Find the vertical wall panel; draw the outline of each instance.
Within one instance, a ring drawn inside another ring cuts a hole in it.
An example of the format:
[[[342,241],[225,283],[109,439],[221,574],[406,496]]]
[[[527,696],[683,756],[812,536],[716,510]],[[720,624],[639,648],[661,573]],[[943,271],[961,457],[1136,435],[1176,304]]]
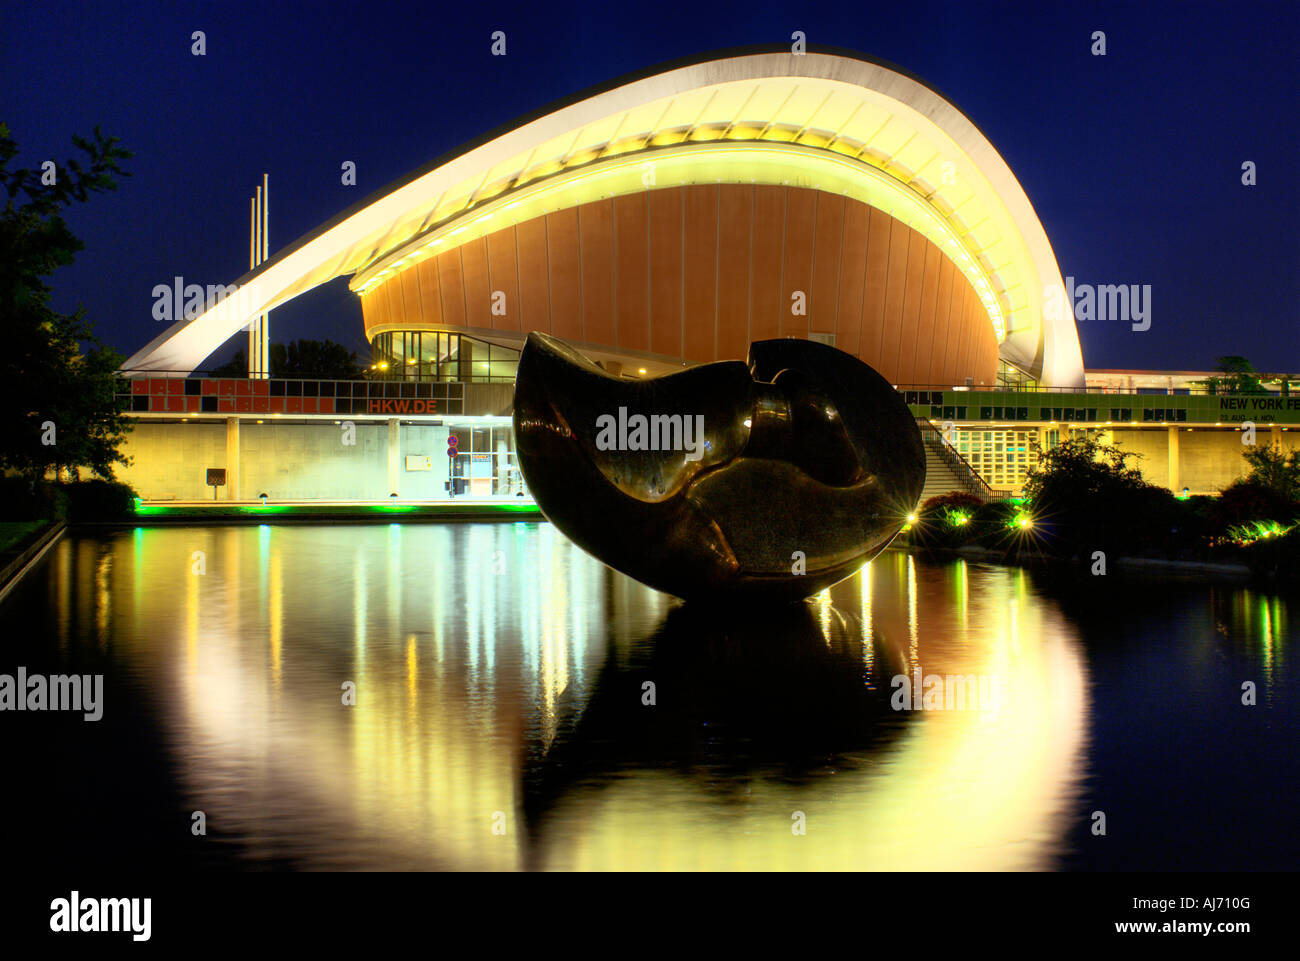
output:
[[[383,285],[378,285],[362,297],[363,317],[368,338],[373,338],[375,329],[386,322],[386,315],[384,307],[386,296],[383,292]]]
[[[810,331],[832,334],[836,331],[841,267],[841,248],[843,239],[845,197],[836,194],[818,193],[815,219],[813,268],[808,317]]]
[[[419,263],[414,270],[418,273],[421,308],[421,320],[428,325],[438,325],[442,323],[442,310],[436,258],[428,257]]]
[[[582,335],[581,272],[577,208],[571,208],[547,214],[548,257],[550,273],[551,308],[552,328],[555,336],[580,342]]]
[[[784,259],[781,322],[780,335],[806,338],[809,330],[808,316],[791,313],[794,291],[803,291],[806,310],[812,294],[812,270],[817,194],[816,190],[788,187]]]
[[[651,352],[679,358],[682,353],[682,192],[674,189],[650,191],[647,197],[649,213]]]
[[[544,332],[552,332],[550,309],[549,274],[545,216],[516,225],[518,260],[520,312],[523,331],[538,330]]]
[[[891,237],[894,221],[889,215],[875,208],[871,208],[866,265],[861,342],[858,356],[875,369],[880,372],[885,321],[885,307]]]
[[[836,346],[855,355],[859,353],[869,222],[869,206],[855,201],[846,201],[838,296],[836,336]]]
[[[895,220],[891,223],[888,271],[885,294],[885,315],[879,372],[893,384],[899,383],[900,366],[899,359],[901,350],[903,326],[903,311],[906,294],[909,265],[908,256],[914,231],[900,221]]]
[[[916,355],[916,341],[918,336],[921,301],[929,243],[922,233],[913,230],[909,238],[907,278],[905,285],[898,365],[898,383],[902,385],[914,383]]]
[[[451,326],[466,326],[464,293],[460,251],[458,247],[438,254],[436,258],[444,321]]]
[[[583,340],[588,343],[610,345],[615,343],[614,318],[613,203],[609,198],[579,207],[583,325]]]
[[[961,327],[957,343],[958,349],[953,373],[959,378],[955,383],[959,384],[964,383],[964,378],[971,375],[970,362],[972,340],[971,319],[976,298],[969,281],[961,276],[962,295]]]
[[[938,246],[926,241],[925,272],[922,288],[912,376],[912,383],[929,386],[931,382],[930,358],[933,353],[940,269],[944,256]]]
[[[401,285],[401,305],[400,322],[409,327],[419,325],[421,318],[419,290],[417,272],[411,268],[401,272],[394,280]]]
[[[961,370],[960,361],[965,324],[966,299],[970,288],[961,272],[956,270],[953,281],[953,289],[947,346],[944,362],[944,383],[959,387],[964,381],[959,374]]]
[[[467,242],[461,246],[462,265],[464,284],[467,326],[481,328],[492,328],[491,303],[491,290],[488,280],[488,263],[486,238],[481,237]]]
[[[966,359],[964,366],[968,375],[975,377],[976,371],[981,329],[987,326],[986,314],[981,301],[972,287],[971,302],[968,320],[968,343]]]
[[[683,358],[695,362],[713,361],[716,329],[718,218],[719,188],[715,185],[695,185],[685,188],[685,218],[684,299],[685,305]]]
[[[518,282],[518,273],[516,247],[516,232],[513,226],[492,232],[487,239],[488,261],[488,273],[492,299],[495,303],[498,291],[504,295],[504,315],[493,313],[491,318],[493,329],[522,330]]]
[[[753,188],[747,185],[723,185],[719,188],[719,222],[717,336],[716,358],[745,360],[748,349],[748,341]]]
[[[929,383],[933,386],[945,387],[954,386],[948,381],[945,369],[945,360],[950,341],[949,337],[954,275],[957,271],[952,261],[945,256],[941,259],[936,307],[934,343],[928,359],[927,377]]]
[[[749,341],[757,341],[779,337],[782,313],[788,310],[789,298],[783,294],[782,279],[786,198],[785,187],[765,185],[754,186],[754,207],[750,320]]]
[[[647,197],[645,192],[617,197],[613,200],[615,245],[615,311],[617,344],[626,350],[649,351],[649,311]]]

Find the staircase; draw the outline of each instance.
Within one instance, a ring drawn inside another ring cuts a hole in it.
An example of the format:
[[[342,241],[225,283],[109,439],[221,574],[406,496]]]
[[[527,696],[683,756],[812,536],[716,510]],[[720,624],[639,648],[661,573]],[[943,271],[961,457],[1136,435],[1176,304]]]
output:
[[[928,420],[918,418],[926,455],[926,479],[918,504],[925,502],[928,498],[957,491],[971,494],[984,501],[1003,499],[1010,496],[1007,492],[995,491],[988,486],[952,446],[944,442],[942,435]]]

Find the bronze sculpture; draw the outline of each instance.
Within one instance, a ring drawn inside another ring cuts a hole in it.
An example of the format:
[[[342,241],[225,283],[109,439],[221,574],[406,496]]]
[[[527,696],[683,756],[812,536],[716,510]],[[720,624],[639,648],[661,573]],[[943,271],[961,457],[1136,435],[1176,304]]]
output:
[[[789,602],[814,594],[848,576],[888,545],[915,505],[925,479],[925,452],[915,419],[896,390],[869,366],[840,350],[808,340],[780,339],[752,343],[748,360],[710,363],[653,379],[623,380],[613,377],[558,338],[530,332],[518,364],[513,413],[518,457],[525,481],[544,514],[575,543],[605,563],[657,589],[690,600],[742,598]]]

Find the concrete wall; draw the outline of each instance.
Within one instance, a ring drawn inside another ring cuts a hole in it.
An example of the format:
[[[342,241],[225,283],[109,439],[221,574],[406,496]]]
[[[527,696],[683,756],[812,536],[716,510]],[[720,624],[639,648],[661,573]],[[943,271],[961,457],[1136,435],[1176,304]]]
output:
[[[1149,430],[1113,430],[1114,442],[1126,450],[1131,450],[1144,455],[1138,465],[1148,481],[1180,491],[1186,486],[1192,493],[1210,493],[1217,492],[1248,473],[1249,467],[1243,455],[1242,432],[1233,430],[1193,429],[1179,428],[1177,440],[1177,477],[1170,477],[1169,429]],[[1284,450],[1300,449],[1300,433],[1293,429],[1288,431],[1274,431],[1264,424],[1256,433],[1256,444],[1264,445],[1280,442]]]
[[[306,423],[280,423],[243,420],[238,425],[239,487],[218,488],[218,499],[255,501],[264,491],[272,501],[312,499],[341,500],[384,500],[395,490],[403,500],[427,500],[448,498],[444,485],[448,478],[447,427],[366,421],[355,422],[355,445],[345,445],[342,426],[329,421]],[[228,424],[224,421],[194,421],[183,423],[154,423],[139,421],[123,447],[134,463],[116,473],[145,499],[212,500],[213,490],[205,485],[207,468],[226,468],[231,480],[234,472],[227,459]],[[431,470],[406,470],[406,455],[429,456]],[[389,429],[398,431],[395,450],[389,444]]]
[[[388,495],[388,454],[387,425],[382,422],[355,422],[355,445],[344,446],[342,426],[331,423],[280,424],[243,421],[240,427],[241,484],[236,499],[255,500],[264,491],[271,500],[323,499],[382,499]]]
[[[187,500],[212,499],[213,490],[205,485],[205,469],[226,467],[226,426],[224,422],[195,422],[179,424],[163,424],[137,421],[134,430],[128,434],[122,450],[135,461],[130,467],[116,469],[117,478],[130,485],[143,497]],[[224,497],[224,490],[219,490],[218,495]]]

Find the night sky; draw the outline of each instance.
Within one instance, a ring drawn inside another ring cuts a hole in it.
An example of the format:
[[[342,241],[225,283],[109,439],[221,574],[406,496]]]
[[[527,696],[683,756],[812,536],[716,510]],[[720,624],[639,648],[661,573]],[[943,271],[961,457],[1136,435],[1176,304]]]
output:
[[[19,143],[21,165],[72,156],[71,136],[101,126],[136,154],[117,193],[96,196],[68,218],[87,248],[53,279],[57,309],[85,304],[102,340],[129,355],[162,331],[151,316],[152,288],[180,274],[190,283],[230,283],[247,270],[249,199],[264,170],[270,172],[272,253],[378,189],[500,124],[591,86],[672,59],[741,45],[788,42],[793,30],[804,30],[809,42],[851,49],[894,63],[940,90],[982,129],[1019,179],[1043,222],[1064,274],[1082,283],[1152,285],[1151,328],[1141,333],[1116,320],[1079,323],[1085,367],[1205,369],[1221,354],[1244,354],[1264,371],[1300,371],[1299,3],[1002,4],[604,3],[579,12],[554,4],[129,4],[18,3],[7,6],[0,37],[0,114]],[[272,313],[273,340],[328,336],[368,356],[358,300],[340,279]],[[492,31],[506,31],[508,56],[490,56]],[[340,163],[357,162],[358,186],[340,184]],[[206,31],[207,56],[190,54],[193,30]],[[1107,56],[1090,55],[1094,30],[1106,31]],[[1241,185],[1243,161],[1256,163],[1258,185]],[[208,363],[223,360],[247,339],[241,334]]]

